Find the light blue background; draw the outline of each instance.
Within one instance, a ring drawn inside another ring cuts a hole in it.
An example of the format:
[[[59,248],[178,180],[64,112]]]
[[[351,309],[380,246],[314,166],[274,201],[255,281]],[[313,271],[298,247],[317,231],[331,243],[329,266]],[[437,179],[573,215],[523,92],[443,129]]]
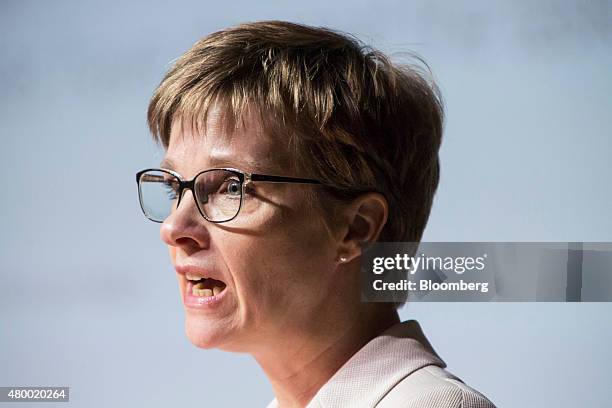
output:
[[[240,22],[274,18],[327,26],[348,31],[386,52],[416,51],[430,63],[446,101],[447,116],[440,187],[424,239],[432,241],[612,241],[611,192],[612,65],[610,3],[605,1],[389,1],[235,2],[165,2],[4,1],[0,2],[0,164],[3,192],[0,204],[0,385],[69,385],[74,407],[264,406],[274,395],[264,376],[250,356],[195,349],[184,336],[182,309],[172,266],[158,235],[158,225],[145,221],[138,207],[134,172],[159,162],[161,155],[150,140],[144,119],[149,96],[172,61],[206,33]],[[499,407],[605,407],[612,401],[609,346],[612,339],[612,304],[421,304],[410,304],[400,311],[404,319],[417,318],[452,372],[491,398]]]

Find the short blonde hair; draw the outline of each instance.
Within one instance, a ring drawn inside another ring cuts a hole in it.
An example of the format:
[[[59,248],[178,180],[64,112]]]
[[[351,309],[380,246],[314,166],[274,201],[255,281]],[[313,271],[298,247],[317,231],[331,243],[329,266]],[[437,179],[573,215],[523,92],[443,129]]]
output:
[[[235,127],[247,109],[255,107],[265,128],[272,134],[285,136],[300,169],[323,182],[329,195],[341,200],[353,198],[366,191],[377,191],[384,195],[389,204],[389,217],[379,241],[419,241],[426,225],[439,179],[439,150],[443,129],[443,102],[438,88],[417,65],[394,64],[383,53],[365,45],[352,36],[329,29],[279,21],[262,21],[243,24],[213,33],[201,39],[175,62],[155,91],[148,108],[148,124],[155,139],[167,149],[173,120],[189,121],[197,127],[204,123],[212,104],[220,104],[227,130]]]

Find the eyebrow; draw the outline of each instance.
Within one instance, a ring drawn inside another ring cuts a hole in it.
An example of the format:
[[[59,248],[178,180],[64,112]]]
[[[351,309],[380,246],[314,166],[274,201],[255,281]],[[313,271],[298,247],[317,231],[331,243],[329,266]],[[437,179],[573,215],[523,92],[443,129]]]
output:
[[[171,159],[169,159],[165,157],[159,165],[160,168],[170,169],[171,170],[175,170],[175,166]]]
[[[260,163],[244,158],[239,161],[248,167],[246,169],[241,165],[238,166],[236,162],[226,159],[220,157],[212,156],[210,159],[210,168],[223,167],[230,167],[255,173],[268,172],[273,172],[277,170],[275,167],[269,166],[264,166]],[[160,163],[159,167],[171,170],[176,171],[176,165],[172,160],[168,158],[164,158],[164,160]]]

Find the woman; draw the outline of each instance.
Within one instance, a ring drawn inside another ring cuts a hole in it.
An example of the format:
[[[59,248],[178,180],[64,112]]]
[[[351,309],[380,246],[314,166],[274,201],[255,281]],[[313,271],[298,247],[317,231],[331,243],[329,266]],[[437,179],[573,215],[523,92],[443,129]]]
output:
[[[362,45],[355,39],[331,30],[275,21],[239,25],[204,37],[176,61],[155,92],[147,111],[151,132],[167,151],[160,168],[138,172],[140,203],[147,218],[161,223],[160,237],[168,246],[185,307],[186,335],[195,346],[252,354],[271,381],[276,397],[269,407],[419,407],[423,406],[466,407],[493,407],[489,401],[443,369],[445,365],[429,345],[415,321],[401,323],[394,303],[364,303],[360,301],[359,263],[362,246],[377,241],[419,241],[428,218],[439,175],[438,152],[442,134],[443,112],[438,90],[413,68],[392,65],[383,54]]]

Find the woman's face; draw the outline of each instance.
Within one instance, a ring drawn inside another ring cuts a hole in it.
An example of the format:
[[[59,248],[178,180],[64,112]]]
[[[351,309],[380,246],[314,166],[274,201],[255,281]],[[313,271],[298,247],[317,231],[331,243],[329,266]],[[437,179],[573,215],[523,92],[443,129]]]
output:
[[[176,269],[180,292],[185,306],[186,334],[192,343],[203,348],[215,347],[231,351],[249,351],[283,337],[284,333],[316,330],[317,317],[328,310],[339,290],[334,275],[337,253],[331,231],[320,214],[305,200],[307,189],[318,188],[312,185],[254,182],[243,198],[243,205],[237,217],[229,222],[216,224],[206,221],[197,210],[191,190],[186,191],[179,206],[162,224],[160,234],[169,249],[171,259]],[[204,134],[195,134],[186,127],[182,131],[179,120],[174,123],[163,167],[172,168],[185,179],[191,179],[202,170],[218,167],[230,167],[249,172],[300,177],[304,174],[291,174],[288,154],[285,144],[264,134],[257,121],[245,117],[244,126],[231,135],[224,133],[212,112]],[[194,293],[185,272],[211,277],[226,284],[223,291],[215,296],[216,301],[211,301],[199,292]]]

